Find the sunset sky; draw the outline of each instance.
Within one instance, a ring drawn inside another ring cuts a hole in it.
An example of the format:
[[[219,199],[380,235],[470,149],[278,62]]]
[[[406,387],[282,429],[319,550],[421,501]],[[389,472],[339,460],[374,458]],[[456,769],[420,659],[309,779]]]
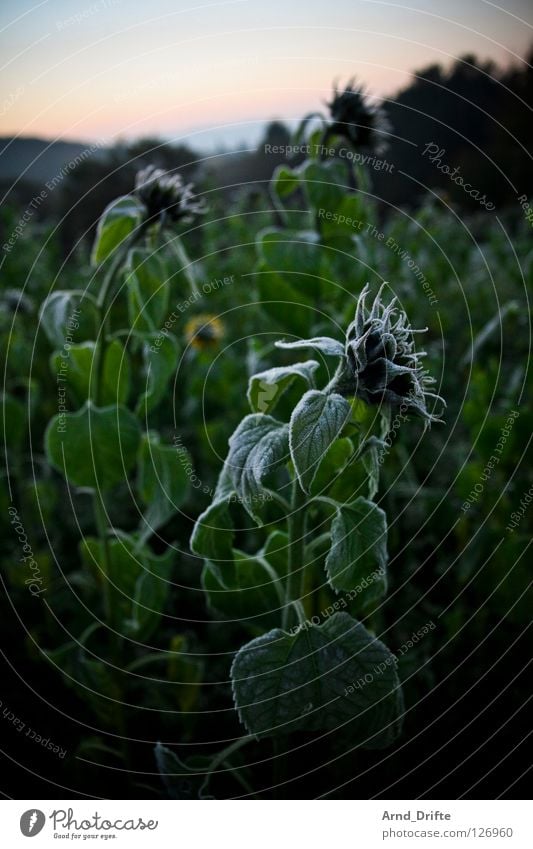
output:
[[[158,135],[205,147],[253,140],[264,123],[275,117],[290,121],[319,106],[330,94],[332,79],[356,76],[376,95],[387,96],[406,83],[411,72],[434,62],[448,63],[466,52],[507,64],[520,61],[533,41],[531,0],[505,0],[505,10],[484,0],[409,0],[405,4],[391,0],[295,0],[228,0],[219,3],[190,0],[2,0],[0,7],[1,50],[3,83],[0,110],[0,134],[90,140]]]

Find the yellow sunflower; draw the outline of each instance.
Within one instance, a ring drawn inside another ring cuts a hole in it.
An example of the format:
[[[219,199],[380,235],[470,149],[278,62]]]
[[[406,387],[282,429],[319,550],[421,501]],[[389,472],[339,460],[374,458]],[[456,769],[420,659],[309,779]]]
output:
[[[224,336],[224,326],[221,320],[214,315],[210,314],[200,314],[190,319],[185,326],[185,335],[188,343],[193,347],[199,350],[204,350],[215,347]]]

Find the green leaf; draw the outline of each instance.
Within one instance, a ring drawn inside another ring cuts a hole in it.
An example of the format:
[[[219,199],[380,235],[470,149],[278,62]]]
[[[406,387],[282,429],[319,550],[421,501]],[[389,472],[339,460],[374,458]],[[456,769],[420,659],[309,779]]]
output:
[[[368,498],[372,500],[377,493],[379,488],[380,472],[380,458],[383,454],[384,449],[386,449],[386,443],[375,436],[371,436],[363,442],[359,450],[359,454],[368,477]]]
[[[203,793],[207,782],[207,775],[211,762],[211,758],[203,758],[199,756],[195,758],[189,758],[185,761],[180,760],[175,753],[160,743],[155,746],[155,755],[157,767],[170,798],[180,800],[188,800],[209,799],[214,798]]]
[[[160,527],[176,512],[189,495],[190,481],[187,469],[191,459],[185,448],[161,444],[158,434],[150,432],[144,436],[140,446],[138,472],[138,492],[147,507],[143,517],[143,523],[149,532],[154,532]]]
[[[235,490],[247,512],[257,523],[261,524],[260,512],[266,496],[262,481],[273,471],[289,459],[288,444],[288,426],[269,416],[261,414],[250,414],[244,418],[229,440],[230,448],[226,462]]]
[[[103,262],[129,237],[142,221],[146,214],[146,210],[143,204],[132,195],[128,195],[117,199],[107,206],[99,220],[91,258],[92,265],[95,266]]]
[[[165,396],[169,380],[175,372],[177,366],[179,351],[177,340],[173,336],[154,333],[145,335],[142,350],[143,354],[144,370],[142,386],[144,390],[137,403],[136,412],[144,417],[156,407]]]
[[[153,332],[159,329],[167,317],[169,294],[169,288],[165,269],[158,255],[146,249],[135,248],[128,252],[126,285],[128,294],[128,308],[131,327],[138,332]]]
[[[257,626],[262,624],[268,627],[272,619],[276,619],[282,602],[280,596],[279,582],[275,572],[262,560],[235,549],[234,554],[235,567],[230,570],[224,567],[216,568],[209,561],[205,564],[202,576],[202,584],[211,608],[234,621],[241,622]]]
[[[345,194],[336,206],[322,206],[323,212],[319,213],[320,231],[324,239],[331,245],[345,237],[351,240],[344,249],[351,255],[355,252],[359,257],[360,262],[364,264],[369,246],[360,240],[366,236],[369,225],[369,210],[359,194]],[[337,255],[342,262],[342,255]]]
[[[234,563],[233,546],[234,527],[229,510],[228,499],[213,502],[197,519],[190,541],[190,546],[193,553],[215,564],[219,563],[223,566]]]
[[[194,709],[201,694],[201,683],[203,678],[205,665],[201,659],[188,652],[188,640],[184,635],[178,634],[171,638],[167,666],[167,678],[176,684],[175,697],[181,711],[187,713]]]
[[[107,346],[104,357],[102,395],[102,405],[119,404],[125,404],[128,400],[130,389],[130,380],[131,374],[129,357],[123,346],[119,340],[115,339]]]
[[[26,420],[26,412],[23,404],[7,393],[0,396],[3,425],[2,442],[4,442],[5,448],[10,451],[18,451],[25,436]]]
[[[326,569],[330,584],[337,592],[341,590],[350,591],[363,587],[364,591],[360,596],[365,603],[377,600],[385,594],[387,585],[386,577],[387,551],[387,522],[385,512],[374,503],[359,496],[351,505],[340,506],[331,526],[331,547],[326,559]],[[362,586],[368,582],[368,587]]]
[[[319,241],[318,235],[313,231],[293,231],[272,228],[262,232],[259,236],[259,251],[266,263],[276,271],[314,274],[316,270]]]
[[[336,730],[345,725],[351,740],[366,748],[382,748],[390,744],[400,731],[403,702],[394,657],[384,644],[368,633],[363,625],[344,613],[336,613],[319,626],[303,627],[292,636],[279,629],[275,629],[245,645],[236,655],[231,670],[234,698],[240,719],[250,733],[262,738],[302,731],[310,732]]]
[[[106,663],[96,659],[85,651],[81,651],[77,660],[75,674],[76,678],[72,685],[82,700],[87,703],[100,719],[111,727],[116,728],[119,721],[119,706],[121,698],[120,687],[115,670]]]
[[[82,404],[90,398],[94,401],[94,388],[95,376],[93,368],[95,345],[91,340],[83,343],[72,345],[66,357],[65,351],[55,351],[50,357],[50,366],[52,373],[56,375],[56,379],[58,383],[58,388],[68,388],[71,397],[78,403]]]
[[[82,403],[88,400],[95,401],[96,379],[94,368],[95,342],[89,341],[71,346],[66,356],[64,351],[56,351],[51,357],[51,369],[55,373],[58,385],[67,387],[76,402]],[[122,345],[118,340],[113,340],[107,347],[104,357],[103,382],[101,389],[101,398],[103,407],[114,403],[124,404],[127,400],[130,386],[130,369],[129,358]]]
[[[312,495],[324,494],[328,487],[337,480],[349,463],[354,453],[354,446],[350,438],[346,437],[334,441],[329,448],[321,460],[317,472],[310,489]]]
[[[121,633],[140,639],[145,639],[152,634],[160,620],[162,612],[170,590],[170,579],[174,556],[174,552],[170,548],[163,556],[156,556],[147,548],[140,545],[136,537],[117,531],[114,537],[107,542],[108,562],[109,569],[107,573],[102,541],[87,536],[79,546],[82,559],[88,569],[94,573],[99,583],[108,582],[108,589],[112,600],[110,605],[111,625]]]
[[[322,281],[317,272],[321,256],[320,236],[314,231],[295,231],[270,229],[260,234],[259,239],[259,252],[266,265],[276,272],[289,277],[289,281],[296,289],[314,297],[319,296],[322,292]]]
[[[323,210],[329,212],[335,212],[342,203],[348,192],[347,180],[348,174],[344,163],[330,161],[321,163],[315,162],[308,162],[300,169],[299,173],[311,206],[316,210]]]
[[[59,351],[66,359],[71,344],[96,339],[99,329],[98,311],[93,296],[79,291],[57,291],[48,296],[41,307],[39,319],[46,336],[53,347]]]
[[[132,604],[136,583],[146,566],[143,556],[139,553],[135,553],[135,541],[127,535],[122,534],[107,541],[107,549],[109,557],[107,571],[102,541],[93,537],[85,537],[80,543],[80,552],[81,558],[87,570],[93,573],[99,585],[104,585],[107,581],[109,593],[112,601],[110,606],[111,626],[118,629],[123,628],[125,621],[130,618]]]
[[[289,430],[290,452],[299,481],[304,492],[308,492],[317,472],[319,464],[325,453],[341,432],[351,413],[351,407],[343,397],[335,393],[328,394],[315,390],[310,390],[304,395],[292,413]]]
[[[46,451],[49,462],[64,475],[71,484],[81,487],[108,489],[125,480],[135,463],[140,436],[140,428],[135,416],[126,408],[120,405],[99,408],[88,402],[76,413],[59,413],[50,421],[45,434]]]
[[[313,374],[319,366],[319,363],[313,360],[290,365],[272,368],[256,374],[250,377],[247,395],[250,406],[254,412],[269,413],[273,410],[282,395],[297,378],[302,378],[308,386],[313,384]]]
[[[293,170],[284,165],[280,165],[275,170],[272,177],[272,184],[275,191],[280,199],[290,196],[299,187],[299,175]]]
[[[137,639],[146,640],[157,630],[171,587],[170,581],[174,557],[174,551],[170,548],[164,555],[156,557],[152,554],[144,556],[147,567],[137,580],[134,594],[130,620],[126,622],[128,633]]]
[[[294,275],[290,279],[290,283],[278,273],[271,270],[265,262],[260,262],[256,271],[256,277],[261,310],[284,332],[290,332],[300,337],[308,334],[311,330],[313,321],[316,316],[316,309],[311,298],[308,293],[300,291],[293,285],[296,281]]]
[[[294,341],[290,342],[282,341],[275,342],[276,347],[287,349],[298,349],[311,348],[327,356],[331,356],[344,357],[345,352],[343,344],[330,337],[325,337],[321,336],[308,339]]]

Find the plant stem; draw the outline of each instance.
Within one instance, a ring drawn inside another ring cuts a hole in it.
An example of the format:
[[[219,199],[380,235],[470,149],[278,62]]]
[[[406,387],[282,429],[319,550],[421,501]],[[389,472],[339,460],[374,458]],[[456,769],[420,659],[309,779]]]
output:
[[[110,588],[109,582],[110,578],[110,557],[109,544],[107,534],[107,527],[106,510],[101,491],[99,490],[93,493],[93,508],[96,526],[102,552],[104,575],[103,589],[105,618],[109,625],[112,619],[112,610]]]
[[[193,263],[190,259],[186,250],[179,236],[173,235],[168,241],[178,261],[181,265],[181,269],[185,275],[189,284],[191,290],[191,294],[195,300],[201,298],[202,294],[199,287]]]
[[[115,279],[123,264],[128,251],[135,240],[129,239],[118,251],[105,275],[96,303],[99,323],[99,337],[96,343],[93,366],[94,376],[94,395],[96,406],[100,405],[102,400],[104,379],[105,351],[107,344],[107,302]]]
[[[304,568],[305,526],[307,500],[296,477],[293,482],[291,505],[291,511],[288,516],[288,532],[289,536],[288,553],[288,570],[285,597],[285,605],[282,618],[282,628],[287,629],[292,602],[299,600],[299,595],[297,591],[298,581],[298,572]]]
[[[105,622],[110,632],[110,647],[113,665],[120,670],[123,659],[123,637],[114,630],[111,579],[111,558],[109,545],[107,512],[102,491],[98,486],[93,495],[93,512],[102,554],[102,563],[104,575],[103,586],[103,601]],[[117,252],[104,278],[97,300],[97,307],[99,323],[99,336],[96,343],[93,365],[94,373],[94,397],[96,406],[101,406],[103,399],[105,356],[108,342],[107,335],[107,318],[108,302],[113,291],[113,286],[129,250],[140,234],[136,233]],[[127,767],[131,768],[131,756],[127,736],[126,723],[123,706],[121,702],[120,686],[117,682],[119,693],[115,706],[115,716],[117,728],[121,741],[122,756]]]

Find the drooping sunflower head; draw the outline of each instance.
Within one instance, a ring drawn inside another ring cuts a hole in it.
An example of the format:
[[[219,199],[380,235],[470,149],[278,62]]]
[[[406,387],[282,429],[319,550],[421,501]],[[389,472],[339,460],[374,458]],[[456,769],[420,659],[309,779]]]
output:
[[[402,407],[425,418],[428,423],[442,421],[440,416],[445,406],[444,400],[432,391],[435,381],[423,366],[421,362],[426,353],[415,349],[414,334],[426,331],[412,329],[406,314],[399,306],[395,296],[386,305],[381,296],[387,284],[383,284],[370,307],[365,304],[369,289],[368,284],[359,296],[355,317],[347,330],[345,349],[346,361],[345,374],[347,378],[344,389],[370,404],[386,404],[392,407]],[[428,409],[428,403],[432,401],[432,410]]]
[[[347,140],[354,148],[359,150],[364,149],[379,153],[383,152],[386,147],[386,139],[389,128],[389,123],[381,107],[375,105],[370,102],[361,87],[356,87],[352,79],[346,86],[344,90],[340,91],[335,87],[332,101],[328,104],[332,122],[328,127],[326,133],[326,137],[338,136]]]
[[[194,348],[198,350],[204,350],[212,348],[216,346],[224,336],[224,327],[223,323],[217,316],[209,314],[201,314],[190,319],[185,326],[185,336],[188,343]]]
[[[154,166],[150,165],[137,173],[135,183],[135,193],[147,208],[148,220],[153,221],[164,219],[172,223],[188,223],[206,211],[204,201],[197,198],[193,191],[192,184],[185,184],[180,174],[172,174]]]

